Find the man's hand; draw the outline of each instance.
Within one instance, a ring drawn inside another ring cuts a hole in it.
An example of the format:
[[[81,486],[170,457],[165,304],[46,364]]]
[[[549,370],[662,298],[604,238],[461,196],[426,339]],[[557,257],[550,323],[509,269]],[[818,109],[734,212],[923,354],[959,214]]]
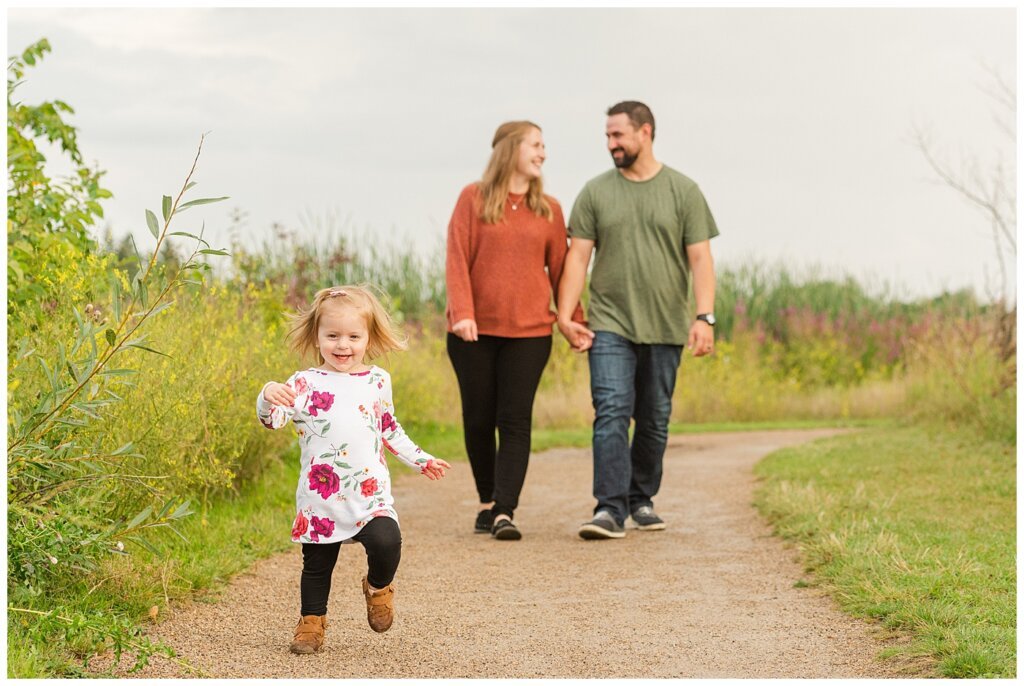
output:
[[[264,398],[273,405],[292,407],[297,394],[289,385],[272,382],[265,387],[263,392]]]
[[[689,335],[687,346],[691,351],[693,356],[700,357],[712,353],[714,349],[714,331],[712,326],[701,320],[696,320],[692,326]]]
[[[468,342],[473,342],[478,340],[478,332],[477,325],[474,319],[463,319],[452,325],[452,332],[461,339]]]
[[[592,345],[594,336],[594,332],[590,330],[583,324],[570,320],[558,320],[558,327],[560,331],[570,344],[575,351],[579,352],[583,352],[589,349]]]

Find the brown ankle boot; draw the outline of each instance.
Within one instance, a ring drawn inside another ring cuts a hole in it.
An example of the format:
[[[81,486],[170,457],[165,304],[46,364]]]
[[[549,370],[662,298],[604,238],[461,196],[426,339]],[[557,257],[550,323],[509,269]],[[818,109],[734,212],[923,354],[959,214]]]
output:
[[[307,615],[301,617],[299,622],[295,629],[294,637],[290,647],[291,652],[298,654],[310,654],[320,650],[324,641],[325,630],[327,626],[326,616]]]
[[[385,632],[391,627],[394,617],[394,587],[391,583],[385,588],[371,594],[368,583],[367,578],[363,577],[362,586],[367,606],[367,617],[370,627],[376,632],[380,633]]]

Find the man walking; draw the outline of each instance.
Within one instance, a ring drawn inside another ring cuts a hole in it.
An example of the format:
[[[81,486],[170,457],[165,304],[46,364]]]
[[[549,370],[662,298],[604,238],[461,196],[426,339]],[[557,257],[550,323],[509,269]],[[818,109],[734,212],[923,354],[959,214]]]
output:
[[[595,411],[593,434],[593,493],[597,501],[593,518],[578,530],[583,539],[623,538],[628,515],[639,530],[654,531],[665,529],[665,523],[653,510],[653,498],[659,490],[674,386],[684,343],[696,357],[713,352],[715,278],[709,240],[720,233],[700,189],[691,179],[656,160],[652,150],[656,124],[649,108],[641,102],[625,101],[607,110],[606,137],[615,168],[589,181],[575,200],[569,223],[570,245],[558,291],[559,329],[577,351],[589,350],[592,399]],[[588,327],[569,319],[580,299],[592,253],[595,249]],[[692,280],[697,315],[691,315],[688,294]],[[631,446],[628,432],[631,417],[636,422]]]

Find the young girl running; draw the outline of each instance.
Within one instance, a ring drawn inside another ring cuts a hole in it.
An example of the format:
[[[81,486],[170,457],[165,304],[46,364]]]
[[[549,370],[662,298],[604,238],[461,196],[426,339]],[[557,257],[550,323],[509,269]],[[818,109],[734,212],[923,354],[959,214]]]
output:
[[[301,613],[290,648],[293,653],[308,654],[319,650],[323,643],[331,578],[341,543],[359,541],[367,551],[368,573],[362,580],[369,626],[378,633],[389,630],[394,614],[392,582],[400,560],[401,535],[391,493],[385,450],[433,481],[442,478],[450,464],[421,451],[410,439],[396,420],[390,375],[380,367],[364,365],[364,360],[405,348],[384,308],[372,293],[364,287],[346,286],[319,290],[309,308],[295,317],[288,333],[289,343],[304,357],[314,351],[321,365],[294,373],[285,383],[266,383],[257,400],[257,416],[266,428],[280,429],[291,419],[296,429],[301,450],[301,465],[292,541],[302,542],[303,566],[300,583]]]

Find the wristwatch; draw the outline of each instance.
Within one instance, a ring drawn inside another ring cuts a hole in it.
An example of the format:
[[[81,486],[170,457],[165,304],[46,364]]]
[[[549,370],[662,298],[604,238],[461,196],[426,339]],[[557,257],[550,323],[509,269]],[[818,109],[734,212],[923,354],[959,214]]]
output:
[[[696,320],[703,321],[709,325],[709,326],[714,327],[716,323],[715,317],[713,313],[707,313],[705,314],[699,314],[696,316]]]

